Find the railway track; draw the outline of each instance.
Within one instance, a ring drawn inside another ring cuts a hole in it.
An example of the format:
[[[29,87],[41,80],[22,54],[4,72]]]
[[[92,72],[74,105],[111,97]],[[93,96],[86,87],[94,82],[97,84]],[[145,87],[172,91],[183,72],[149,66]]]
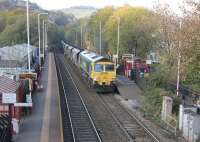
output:
[[[96,93],[95,97],[96,96],[95,98],[98,98],[94,101],[99,101],[98,104],[103,105],[100,107],[105,106],[103,107],[107,109],[105,110],[109,113],[113,120],[123,132],[124,136],[128,137],[126,141],[133,142],[159,142],[159,141],[144,125],[139,122],[139,120],[131,114],[115,99],[113,95],[109,94],[105,95],[100,95],[100,98]],[[76,69],[71,69],[71,67],[67,65],[66,61],[62,60],[65,65],[69,68],[71,72]],[[91,95],[93,95],[92,93]],[[84,96],[85,98],[85,95]],[[116,140],[117,142],[117,139]]]
[[[68,142],[101,142],[101,139],[99,135],[92,119],[82,98],[79,91],[78,90],[70,73],[67,68],[62,65],[58,54],[55,54],[56,63],[59,82],[59,89],[60,93],[61,107],[63,123],[63,129],[64,141]]]
[[[113,94],[100,94],[100,100],[102,103],[108,110],[116,120],[125,130],[132,139],[135,142],[160,142],[158,138],[141,123],[135,116],[128,111],[114,98]]]
[[[85,85],[83,85],[87,83],[83,80],[81,79],[80,81],[81,75],[80,77],[79,71],[78,73],[75,66],[74,66],[63,57],[63,63],[69,70],[71,72],[76,84],[77,84],[78,88],[81,92],[81,94],[85,102],[86,102],[91,114],[95,119],[95,123],[98,129],[98,131],[102,139],[102,141],[109,142],[133,142],[132,138],[130,138],[126,131],[125,132],[124,128],[120,127],[120,124],[110,115],[109,111],[107,111],[106,107],[102,105],[102,104],[99,100],[98,96],[95,91],[90,88],[89,90],[88,87],[89,86]]]

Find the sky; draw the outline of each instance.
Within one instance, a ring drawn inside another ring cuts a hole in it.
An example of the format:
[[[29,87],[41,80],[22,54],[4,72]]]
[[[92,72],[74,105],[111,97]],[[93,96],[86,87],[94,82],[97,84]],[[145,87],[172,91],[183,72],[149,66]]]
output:
[[[147,8],[153,8],[154,4],[159,1],[161,3],[168,3],[170,6],[174,11],[178,11],[179,9],[179,5],[184,1],[182,0],[29,0],[36,3],[44,9],[50,10],[57,9],[67,8],[73,6],[83,6],[81,5],[88,6],[92,6],[97,8],[101,8],[105,6],[110,6],[112,5],[117,6],[121,6],[125,4],[128,4],[134,6],[143,6]]]

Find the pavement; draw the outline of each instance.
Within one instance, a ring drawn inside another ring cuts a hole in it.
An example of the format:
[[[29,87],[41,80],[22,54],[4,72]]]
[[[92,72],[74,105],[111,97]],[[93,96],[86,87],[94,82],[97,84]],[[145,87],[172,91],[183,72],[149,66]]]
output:
[[[31,115],[27,117],[22,119],[19,134],[14,137],[14,141],[17,142],[63,142],[62,129],[62,123],[60,106],[59,97],[58,84],[56,70],[54,57],[52,53],[49,53],[45,60],[45,63],[42,69],[41,77],[39,83],[39,84],[43,84],[45,90],[41,91],[36,91],[33,95],[33,108],[32,113]]]
[[[118,76],[117,77],[117,87],[121,97],[132,107],[135,108],[135,107],[139,107],[140,105],[141,98],[142,94],[142,90],[139,88],[135,82],[135,81],[130,80],[124,76],[120,76],[122,75]]]

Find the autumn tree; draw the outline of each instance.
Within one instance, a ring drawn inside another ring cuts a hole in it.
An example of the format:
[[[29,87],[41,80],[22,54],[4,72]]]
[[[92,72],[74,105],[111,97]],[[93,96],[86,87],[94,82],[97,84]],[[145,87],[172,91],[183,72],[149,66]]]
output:
[[[120,47],[119,51],[121,55],[125,53],[133,53],[134,48],[138,48],[136,50],[138,56],[145,57],[148,52],[153,49],[154,45],[155,43],[156,45],[156,40],[155,36],[159,35],[158,34],[159,26],[157,22],[157,17],[155,13],[144,8],[140,7],[133,7],[126,5],[124,6],[119,8],[115,10],[112,16],[110,16],[107,22],[105,27],[106,35],[106,39],[108,43],[108,46],[109,50],[112,54],[116,54],[117,40],[117,30],[118,18],[120,18]]]

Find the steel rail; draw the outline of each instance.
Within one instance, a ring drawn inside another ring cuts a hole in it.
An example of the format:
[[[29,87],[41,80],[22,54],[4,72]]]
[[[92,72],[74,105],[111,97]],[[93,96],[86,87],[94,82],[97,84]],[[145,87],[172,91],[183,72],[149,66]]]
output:
[[[128,138],[130,142],[134,142],[133,141],[130,135],[127,131],[123,126],[120,121],[119,119],[118,121],[118,119],[112,111],[112,110],[108,108],[106,104],[102,99],[100,96],[99,99],[107,110],[112,116],[114,120],[115,120],[117,124],[122,130]],[[153,138],[155,142],[160,142],[156,136],[155,137],[149,129],[148,131],[148,128],[139,121],[138,118],[137,118],[127,110],[118,102],[116,101],[120,106],[121,107],[126,111],[129,115],[130,116],[134,119],[135,119],[137,123],[141,126],[148,135]],[[70,73],[71,79],[72,77]],[[75,83],[73,80],[74,85]],[[70,65],[69,67],[71,68]],[[77,89],[77,87],[75,84],[76,87]],[[80,97],[82,98],[81,95]]]
[[[106,109],[111,115],[112,117],[120,128],[125,134],[126,135],[130,142],[134,142],[132,138],[125,128],[123,126],[116,116],[115,115],[110,108],[109,109],[105,102],[100,98],[102,97],[99,97],[100,102],[103,104]]]
[[[77,94],[79,97],[84,108],[84,110],[85,110],[87,115],[89,119],[91,124],[92,124],[93,131],[94,131],[97,138],[99,142],[103,142],[102,141],[98,133],[93,121],[91,117],[91,115],[90,115],[85,103],[84,102],[81,96],[76,84],[75,83],[72,76],[67,67],[67,65],[62,66],[64,67],[64,70],[65,74],[64,74],[66,78],[68,78],[67,73],[69,75],[70,79],[72,82],[76,90]],[[70,110],[70,105],[69,107],[69,112]],[[63,61],[61,60],[60,60],[61,62]]]
[[[154,138],[152,139],[156,142],[160,142],[160,141],[147,127],[143,124],[142,123],[139,119],[135,116],[122,106],[123,105],[116,100],[115,103],[117,103],[119,107],[120,106],[125,112],[126,110],[127,114],[135,120],[136,120],[136,123],[140,125],[147,134],[152,138]],[[106,102],[100,97],[99,96],[100,100],[102,100],[105,104]],[[111,108],[110,111],[112,112]],[[117,117],[116,119],[118,119]]]
[[[63,91],[65,99],[66,104],[67,106],[67,110],[70,122],[70,125],[73,137],[73,141],[76,142],[76,140],[73,127],[71,115],[70,113],[68,101],[66,93],[63,82],[63,79],[61,74],[59,64],[58,66],[58,70],[61,81]],[[58,58],[57,56],[56,58]]]
[[[129,135],[125,129],[121,124],[117,118],[116,118],[112,112],[110,112],[105,104],[103,104],[103,106],[108,113],[111,114],[111,117],[114,121],[116,125],[120,128],[123,133],[127,138],[129,142],[135,142],[133,140]],[[69,69],[73,71],[75,69],[71,67],[71,65],[66,65],[69,67],[67,68],[71,68]],[[64,62],[67,64],[68,64],[68,62],[65,57]],[[98,97],[98,101],[102,102],[101,99],[100,101]],[[97,93],[96,95],[98,96]]]

